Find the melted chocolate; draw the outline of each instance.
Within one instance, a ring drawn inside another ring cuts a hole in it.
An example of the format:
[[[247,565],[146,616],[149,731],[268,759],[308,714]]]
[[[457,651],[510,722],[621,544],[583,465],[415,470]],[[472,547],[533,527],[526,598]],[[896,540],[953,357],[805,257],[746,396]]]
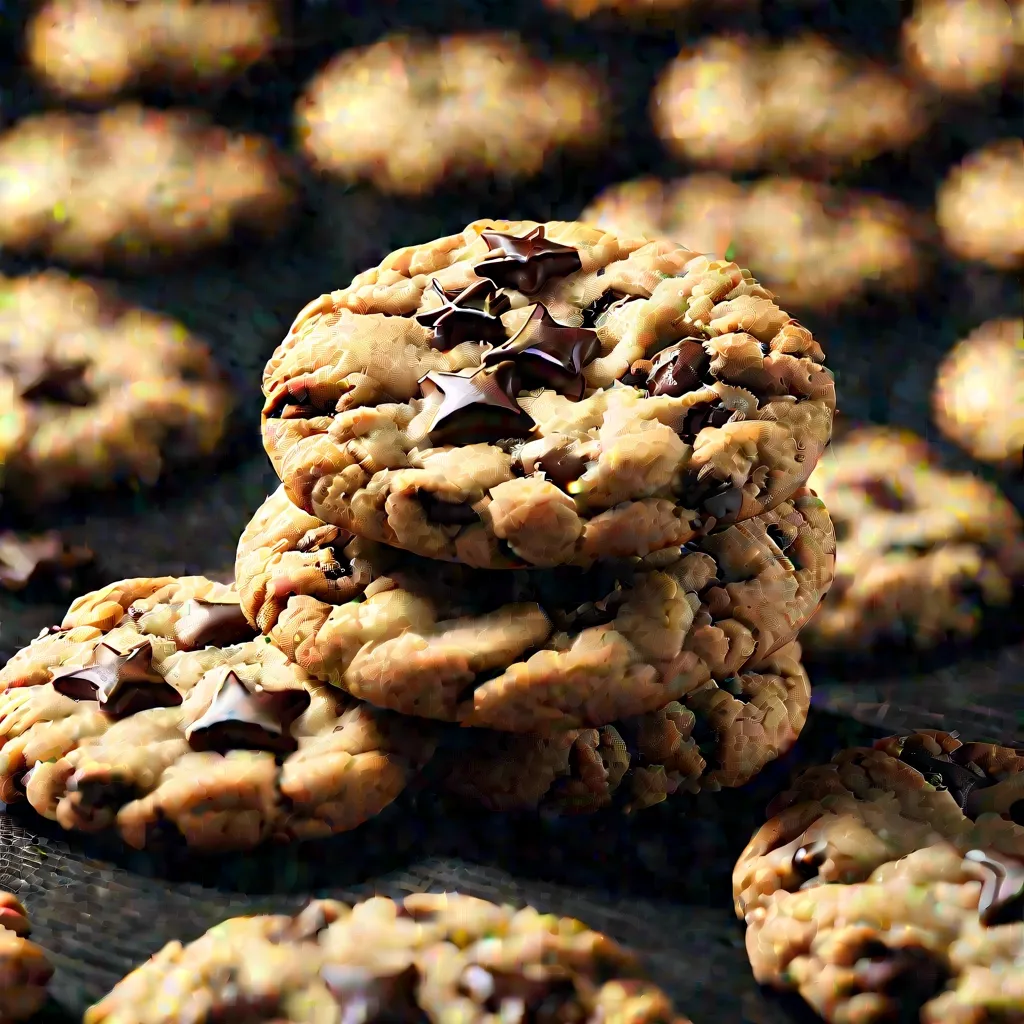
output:
[[[652,367],[646,385],[649,396],[659,396],[680,397],[700,388],[712,361],[700,343],[689,340],[685,340],[660,351],[652,361]]]
[[[436,411],[429,431],[431,443],[435,445],[452,444],[464,445],[483,442],[493,438],[525,437],[532,428],[532,421],[514,400],[519,388],[518,375],[512,362],[505,362],[491,369],[478,370],[471,375],[432,371],[420,380],[421,393],[426,397],[439,391],[443,400]]]
[[[512,306],[508,297],[500,294],[490,280],[479,280],[459,291],[444,290],[435,279],[431,285],[442,301],[442,306],[416,316],[418,323],[433,330],[432,348],[449,350],[465,342],[483,342],[498,346],[507,339],[500,316]]]
[[[174,635],[179,651],[194,651],[209,647],[224,647],[254,639],[258,634],[249,623],[238,603],[218,604],[196,600],[191,603],[191,610],[174,625]]]

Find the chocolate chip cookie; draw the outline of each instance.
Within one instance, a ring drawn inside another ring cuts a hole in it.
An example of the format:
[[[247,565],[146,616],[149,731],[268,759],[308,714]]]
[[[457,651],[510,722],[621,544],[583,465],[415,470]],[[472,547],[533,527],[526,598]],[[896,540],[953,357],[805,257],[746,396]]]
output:
[[[536,807],[565,814],[588,813],[613,805],[627,814],[653,806],[676,794],[741,786],[793,746],[805,723],[810,701],[810,683],[802,666],[800,645],[792,642],[753,667],[719,682],[709,681],[654,712],[631,717],[600,728],[520,735],[472,731],[441,767],[444,788],[459,797],[497,811]]]
[[[241,537],[235,566],[242,606],[250,620],[308,672],[372,704],[409,714],[514,732],[591,728],[661,708],[719,680],[728,680],[790,642],[818,604],[831,579],[835,543],[825,507],[806,490],[769,513],[686,546],[640,558],[607,560],[586,570],[570,567],[523,571],[482,570],[425,559],[352,536],[301,511],[279,489],[257,513]]]
[[[0,483],[5,491],[31,502],[59,500],[74,488],[103,488],[117,482],[155,483],[165,466],[212,454],[221,440],[233,402],[231,390],[204,344],[173,319],[124,303],[110,287],[52,272],[17,278],[0,278],[0,409]]]
[[[7,802],[25,797],[35,810],[69,830],[115,829],[132,848],[179,839],[197,851],[249,849],[266,840],[289,841],[312,839],[355,828],[388,805],[433,752],[434,740],[421,726],[356,703],[333,689],[320,686],[247,623],[233,588],[198,577],[123,580],[76,600],[63,620],[13,657],[0,674],[0,798]]]
[[[966,742],[941,732],[921,732],[838,753],[830,764],[806,770],[769,808],[770,820],[756,833],[736,865],[733,880],[736,913],[747,922],[747,951],[758,982],[798,993],[828,1022],[918,1021],[922,1024],[989,1024],[1024,1020],[1024,751]]]
[[[186,1017],[195,1024],[243,1018],[252,1024],[315,1024],[333,1021],[404,1021],[441,1022],[602,1021],[611,1024],[689,1024],[659,989],[642,978],[636,959],[612,940],[576,920],[491,903],[464,895],[419,893],[397,903],[379,896],[351,907],[331,900],[314,900],[297,915],[239,917],[221,923],[187,946],[173,941],[117,985],[112,992],[86,1012],[83,1024],[176,1024]]]
[[[943,433],[979,461],[1008,466],[1020,466],[1024,460],[1024,319],[1001,319],[984,323],[955,346],[939,367],[933,397],[934,418]]]
[[[621,239],[585,224],[483,221],[456,235],[396,251],[349,286],[313,301],[301,312],[264,372],[263,442],[293,502],[329,524],[425,556],[486,568],[593,564],[597,559],[641,555],[687,543],[709,529],[769,512],[804,484],[830,435],[836,390],[818,343],[740,266],[663,241]]]
[[[777,44],[739,35],[709,37],[678,56],[662,74],[652,95],[651,114],[657,134],[672,153],[692,164],[710,166],[729,171],[747,171],[759,168],[805,168],[822,174],[848,168],[909,144],[921,134],[928,123],[920,97],[894,74],[881,66],[848,56],[821,37],[807,34]]]
[[[296,194],[285,159],[264,139],[251,135],[234,135],[193,111],[147,109],[127,103],[96,115],[50,112],[23,119],[0,136],[0,245],[18,254],[39,256],[78,267],[144,270],[185,258],[245,235],[262,238],[275,234],[287,221]]]
[[[590,148],[603,140],[606,100],[601,82],[584,68],[563,62],[547,64],[532,55],[516,35],[462,34],[434,39],[397,33],[370,46],[341,53],[314,80],[295,107],[299,145],[318,170],[346,181],[367,181],[388,194],[421,195],[449,180],[488,175],[510,180],[537,174],[556,150]]]
[[[862,650],[885,640],[926,648],[947,639],[970,637],[980,628],[984,611],[1011,603],[1014,588],[1024,577],[1024,527],[1014,507],[989,484],[968,474],[947,472],[939,466],[926,442],[910,433],[885,428],[867,427],[852,431],[824,455],[810,481],[830,509],[838,541],[834,586],[800,638],[809,650],[843,652]]]
[[[53,973],[53,968],[43,950],[27,938],[31,928],[24,908],[14,894],[0,891],[0,1021],[20,1021],[31,1017],[41,1009],[46,1000],[46,990]]]
[[[866,293],[899,295],[913,290],[920,280],[922,263],[914,218],[902,204],[872,194],[791,178],[770,177],[751,184],[741,184],[721,175],[699,174],[671,181],[643,178],[613,186],[596,197],[579,218],[625,238],[637,234],[650,238],[676,238],[694,250],[726,253],[744,263],[786,306],[827,311],[860,300]]]
[[[48,90],[66,99],[104,101],[141,86],[206,89],[225,84],[268,55],[280,33],[279,0],[46,0],[28,23],[25,52],[31,69]]]

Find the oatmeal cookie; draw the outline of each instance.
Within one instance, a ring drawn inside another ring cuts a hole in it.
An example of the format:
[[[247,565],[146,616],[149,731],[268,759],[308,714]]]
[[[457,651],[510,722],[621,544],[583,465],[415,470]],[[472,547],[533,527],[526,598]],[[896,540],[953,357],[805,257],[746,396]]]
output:
[[[733,263],[695,254],[672,242],[623,239],[581,224],[481,220],[460,234],[396,251],[345,288],[310,302],[264,370],[263,442],[292,501],[327,523],[421,555],[484,567],[588,565],[601,558],[640,555],[686,543],[710,528],[769,512],[804,484],[830,435],[836,390],[819,345],[747,272]]]
[[[25,1020],[38,1012],[46,1002],[46,990],[54,970],[43,949],[28,939],[30,924],[24,908],[19,900],[11,893],[0,891],[0,1020],[5,1022]]]
[[[747,922],[746,948],[757,980],[781,990],[796,990],[826,1021],[841,1024],[905,1021],[926,1024],[1017,1024],[1024,1015],[1024,751],[968,742],[940,732],[920,732],[839,753],[830,764],[808,769],[769,808],[770,819],[751,840],[734,869],[735,912]]]
[[[1024,458],[1024,319],[989,320],[955,346],[939,367],[933,398],[934,417],[942,432],[981,462],[1020,466]]]
[[[497,811],[539,807],[562,813],[589,813],[612,805],[628,813],[648,808],[676,794],[741,786],[793,746],[805,723],[810,702],[810,683],[802,666],[800,645],[792,642],[755,666],[719,682],[711,681],[653,712],[628,718],[600,728],[520,735],[473,731],[451,752],[450,763],[442,766],[443,788],[459,797]]]
[[[339,1021],[409,1021],[482,1023],[504,1021],[602,1021],[608,1024],[688,1024],[661,990],[643,979],[636,958],[608,937],[592,931],[578,920],[495,904],[459,894],[416,893],[398,903],[376,896],[352,907],[330,900],[314,900],[296,915],[239,917],[223,922],[189,945],[172,942],[129,975],[84,1015],[84,1024],[176,1024],[186,1018],[195,1024],[243,1018],[251,1024],[314,1024]]]
[[[284,226],[296,196],[286,158],[267,141],[254,135],[234,135],[193,111],[151,110],[127,103],[95,115],[52,112],[25,118],[0,136],[0,245],[16,253],[42,256],[75,266],[150,269],[230,241],[237,235],[271,236]]]
[[[800,636],[806,648],[815,651],[855,651],[888,639],[926,648],[950,637],[969,637],[978,631],[984,610],[1011,603],[1014,586],[1024,579],[1024,536],[1021,519],[1012,505],[990,485],[968,474],[947,472],[938,465],[926,442],[911,433],[870,426],[853,431],[825,453],[810,482],[826,503],[834,520],[837,543],[835,582],[821,608]]]
[[[0,481],[5,491],[30,501],[56,501],[76,487],[101,488],[118,481],[155,482],[165,465],[211,454],[220,443],[233,402],[232,392],[206,346],[175,320],[122,302],[112,288],[52,271],[19,278],[0,278],[0,409]]]
[[[910,143],[923,132],[927,119],[920,100],[896,75],[879,66],[853,59],[818,36],[806,35],[777,44],[737,35],[709,38],[676,58],[661,76],[652,96],[651,112],[657,134],[674,154],[693,164],[714,166],[729,171],[746,171],[761,167],[802,167],[822,173],[853,166]]]
[[[939,189],[936,201],[936,218],[947,248],[955,255],[965,260],[982,262],[1001,270],[1012,270],[1024,267],[1024,139],[1004,139],[990,144],[967,156],[948,176]]]
[[[410,714],[515,732],[599,726],[683,700],[716,679],[729,679],[791,641],[817,606],[831,579],[835,543],[825,508],[806,490],[769,513],[686,546],[640,558],[609,559],[587,570],[570,567],[523,571],[482,570],[422,558],[352,536],[297,509],[280,489],[257,513],[241,537],[235,566],[242,606],[250,621],[308,672],[378,706]]]
[[[295,107],[299,145],[317,169],[345,181],[369,181],[383,192],[420,196],[449,179],[489,174],[509,179],[536,175],[556,149],[591,147],[603,139],[605,95],[599,80],[583,68],[565,63],[547,64],[532,56],[515,35],[457,35],[436,39],[401,34],[387,37],[369,47],[341,53],[314,81]]]
[[[178,90],[222,86],[268,56],[281,30],[279,0],[59,0],[46,0],[30,21],[27,31],[26,53],[30,68],[48,90],[66,99],[101,101],[144,86],[169,86]]]
[[[715,174],[698,174],[672,181],[642,178],[605,189],[579,217],[621,237],[673,238],[695,250],[728,254],[743,262],[782,303],[803,309],[826,310],[861,299],[866,292],[897,294],[909,292],[919,284],[922,263],[917,243],[917,227],[910,212],[899,203],[871,194],[790,178],[767,178],[747,186]]]
[[[246,622],[233,588],[199,577],[124,580],[76,600],[60,626],[46,630],[0,671],[0,798],[8,803],[24,795],[35,810],[69,830],[92,831],[115,828],[127,845],[137,848],[178,836],[197,851],[250,849],[265,840],[288,841],[318,838],[354,828],[389,805],[433,752],[434,739],[420,725],[359,704],[335,690],[317,684]]]

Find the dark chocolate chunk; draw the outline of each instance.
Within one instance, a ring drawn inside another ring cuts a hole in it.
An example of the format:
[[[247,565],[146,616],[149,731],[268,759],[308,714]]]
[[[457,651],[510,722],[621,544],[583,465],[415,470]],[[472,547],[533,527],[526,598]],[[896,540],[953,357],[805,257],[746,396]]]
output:
[[[484,342],[497,346],[507,339],[500,316],[512,306],[508,297],[500,294],[490,280],[478,280],[460,291],[449,291],[442,288],[435,279],[432,283],[433,289],[441,298],[442,306],[416,316],[417,323],[434,330],[432,347],[441,350],[449,350],[465,342]]]
[[[345,963],[331,963],[321,968],[321,977],[331,995],[341,1008],[341,1021],[363,1024],[427,1024],[428,1017],[419,1006],[416,997],[419,981],[419,974],[415,966],[411,964],[399,972],[389,975],[377,974],[368,968]]]
[[[114,775],[109,778],[95,778],[79,779],[76,772],[66,783],[66,792],[78,794],[77,811],[80,815],[87,815],[97,827],[100,823],[96,819],[102,815],[105,820],[112,818],[120,808],[141,796],[140,788],[134,783],[119,779]]]
[[[251,626],[237,603],[219,604],[196,600],[191,602],[191,610],[174,625],[174,635],[179,651],[194,651],[209,647],[224,647],[254,639],[258,632]]]
[[[310,705],[310,694],[304,690],[270,691],[249,689],[236,673],[229,672],[219,686],[208,709],[186,729],[185,736],[193,750],[223,752],[240,749],[259,750],[277,753],[289,753],[297,749],[297,742],[290,732],[291,725]]]
[[[152,668],[153,649],[150,640],[146,641],[124,654],[104,643],[98,645],[89,664],[83,667],[57,670],[51,674],[51,683],[59,693],[78,701],[98,701],[102,711],[113,717],[122,717],[154,708],[179,706],[182,702],[181,694]]]
[[[582,263],[579,253],[575,248],[546,239],[544,226],[540,225],[523,237],[494,232],[483,232],[482,236],[493,255],[473,268],[476,274],[491,281],[500,288],[512,288],[526,295],[537,294],[551,278],[567,276],[581,270]]]
[[[96,398],[84,378],[90,366],[89,360],[60,361],[48,354],[37,359],[15,363],[7,361],[2,368],[13,375],[19,395],[25,401],[82,407],[89,406]]]
[[[574,400],[582,398],[585,388],[585,380],[581,371],[601,352],[597,332],[589,328],[570,327],[557,323],[542,304],[537,304],[528,320],[517,334],[502,345],[486,353],[483,358],[484,366],[495,366],[506,360],[513,361],[524,385],[551,388]]]
[[[52,531],[38,535],[21,535],[8,530],[0,534],[0,586],[9,591],[21,591],[38,583],[50,584],[63,591],[74,589],[77,571],[92,565],[94,561],[94,554],[88,547],[68,545],[57,531]]]
[[[582,309],[583,325],[587,327],[595,327],[603,316],[613,308],[618,307],[630,301],[635,301],[636,297],[626,295],[609,287],[600,297]]]
[[[890,948],[880,941],[865,943],[856,962],[855,972],[858,988],[864,992],[877,992],[896,1002],[902,1014],[899,1019],[917,1019],[920,1008],[943,988],[947,980],[947,969],[934,954],[920,946],[906,946]]]
[[[1020,826],[1024,826],[1024,797],[1013,802],[1008,808],[1006,814],[1009,820]]]
[[[817,877],[819,869],[825,862],[828,856],[829,844],[824,840],[817,840],[805,846],[800,847],[792,857],[792,867],[805,884]]]
[[[530,976],[522,971],[500,971],[491,969],[486,972],[491,980],[479,989],[479,995],[489,992],[481,1001],[484,1011],[507,1020],[507,1006],[523,1007],[522,1024],[528,1021],[537,1024],[580,1024],[588,1017],[577,994],[572,978],[560,973],[546,972],[537,976]]]
[[[507,361],[491,369],[476,370],[472,375],[432,371],[419,381],[421,393],[426,397],[439,392],[444,398],[435,413],[429,432],[431,442],[436,445],[481,443],[493,438],[524,437],[532,430],[532,421],[514,400],[519,388],[518,374],[513,363]]]
[[[1024,921],[1024,861],[1008,854],[992,850],[972,849],[965,854],[965,860],[977,866],[982,879],[982,889],[979,901],[979,919],[984,926],[991,927]]]
[[[660,351],[652,361],[652,367],[646,385],[649,395],[658,396],[680,397],[702,387],[704,377],[712,361],[700,343],[690,340],[685,340]]]
[[[680,437],[687,440],[693,440],[705,427],[721,427],[731,421],[735,412],[726,408],[719,402],[708,402],[696,405],[690,408],[685,415],[679,431]]]
[[[890,482],[878,478],[860,483],[860,489],[877,508],[895,513],[899,513],[907,511],[909,507],[907,503]]]
[[[923,750],[904,747],[899,755],[899,759],[925,776],[937,779],[940,788],[948,790],[961,808],[965,808],[972,791],[992,784],[981,769],[972,764],[965,765],[957,764],[946,754],[932,755]]]
[[[428,520],[434,523],[442,525],[468,525],[479,521],[479,517],[470,504],[448,502],[440,499],[428,491],[419,491],[418,499],[423,507]]]
[[[701,508],[720,525],[732,522],[742,507],[743,496],[741,488],[724,482],[720,487],[703,499]]]

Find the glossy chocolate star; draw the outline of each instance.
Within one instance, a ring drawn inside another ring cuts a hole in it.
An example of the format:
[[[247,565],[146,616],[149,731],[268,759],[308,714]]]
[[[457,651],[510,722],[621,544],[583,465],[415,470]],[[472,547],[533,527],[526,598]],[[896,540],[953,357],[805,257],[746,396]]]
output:
[[[433,445],[453,444],[463,445],[510,437],[526,437],[533,422],[514,400],[521,384],[514,363],[507,361],[493,368],[477,370],[471,374],[431,371],[419,381],[421,392],[425,398],[440,392],[442,403],[435,412],[429,433]]]
[[[923,750],[903,748],[898,758],[925,776],[937,777],[943,787],[948,790],[961,808],[965,809],[972,791],[979,788],[984,788],[992,784],[981,769],[973,765],[966,766],[955,763],[947,754],[932,755]]]
[[[221,647],[244,642],[255,638],[258,632],[251,627],[237,602],[220,604],[195,600],[190,603],[189,610],[174,625],[174,636],[178,649],[184,651],[196,651],[210,646]]]
[[[47,354],[31,360],[6,363],[4,369],[13,376],[19,395],[23,400],[33,402],[46,402],[81,407],[88,406],[95,398],[84,378],[90,363],[86,360],[60,361]]]
[[[20,591],[36,582],[45,580],[64,590],[72,589],[77,571],[92,564],[94,560],[93,552],[85,547],[67,545],[58,532],[52,531],[39,535],[21,535],[10,531],[0,532],[0,586],[9,591]]]
[[[219,686],[208,709],[186,729],[185,736],[193,750],[225,753],[231,750],[258,750],[276,753],[289,753],[297,749],[297,741],[290,733],[291,725],[310,705],[310,695],[305,689],[274,692],[249,689],[236,673],[229,672]]]
[[[490,280],[478,280],[460,291],[449,291],[442,288],[435,279],[432,283],[433,290],[442,298],[442,306],[419,315],[415,318],[420,325],[433,329],[432,349],[449,350],[465,342],[484,342],[497,346],[506,340],[506,335],[500,316],[511,307],[510,299],[499,293]]]
[[[154,708],[179,706],[182,702],[181,694],[152,668],[153,650],[151,642],[147,640],[124,654],[106,644],[99,644],[89,665],[83,667],[59,670],[51,675],[52,684],[59,693],[78,701],[98,701],[102,711],[112,717],[119,718]]]
[[[504,344],[487,352],[482,359],[485,366],[494,366],[506,360],[514,361],[524,386],[551,388],[574,400],[582,398],[585,388],[585,381],[582,371],[600,352],[600,342],[595,330],[588,328],[574,328],[557,323],[542,304],[537,304],[532,314],[519,332]]]
[[[702,378],[710,366],[711,360],[700,343],[690,340],[684,340],[661,351],[653,359],[646,385],[647,392],[651,397],[658,396],[680,397],[699,388],[702,384]]]
[[[972,849],[965,854],[965,860],[977,866],[982,880],[982,890],[979,902],[979,916],[982,924],[988,927],[1024,921],[1024,861],[1010,855],[992,850]]]
[[[537,294],[551,278],[567,276],[580,270],[583,264],[577,249],[545,239],[545,228],[541,225],[522,237],[495,232],[483,232],[482,236],[493,255],[473,268],[476,274],[491,281],[500,288],[512,288],[526,295]]]

